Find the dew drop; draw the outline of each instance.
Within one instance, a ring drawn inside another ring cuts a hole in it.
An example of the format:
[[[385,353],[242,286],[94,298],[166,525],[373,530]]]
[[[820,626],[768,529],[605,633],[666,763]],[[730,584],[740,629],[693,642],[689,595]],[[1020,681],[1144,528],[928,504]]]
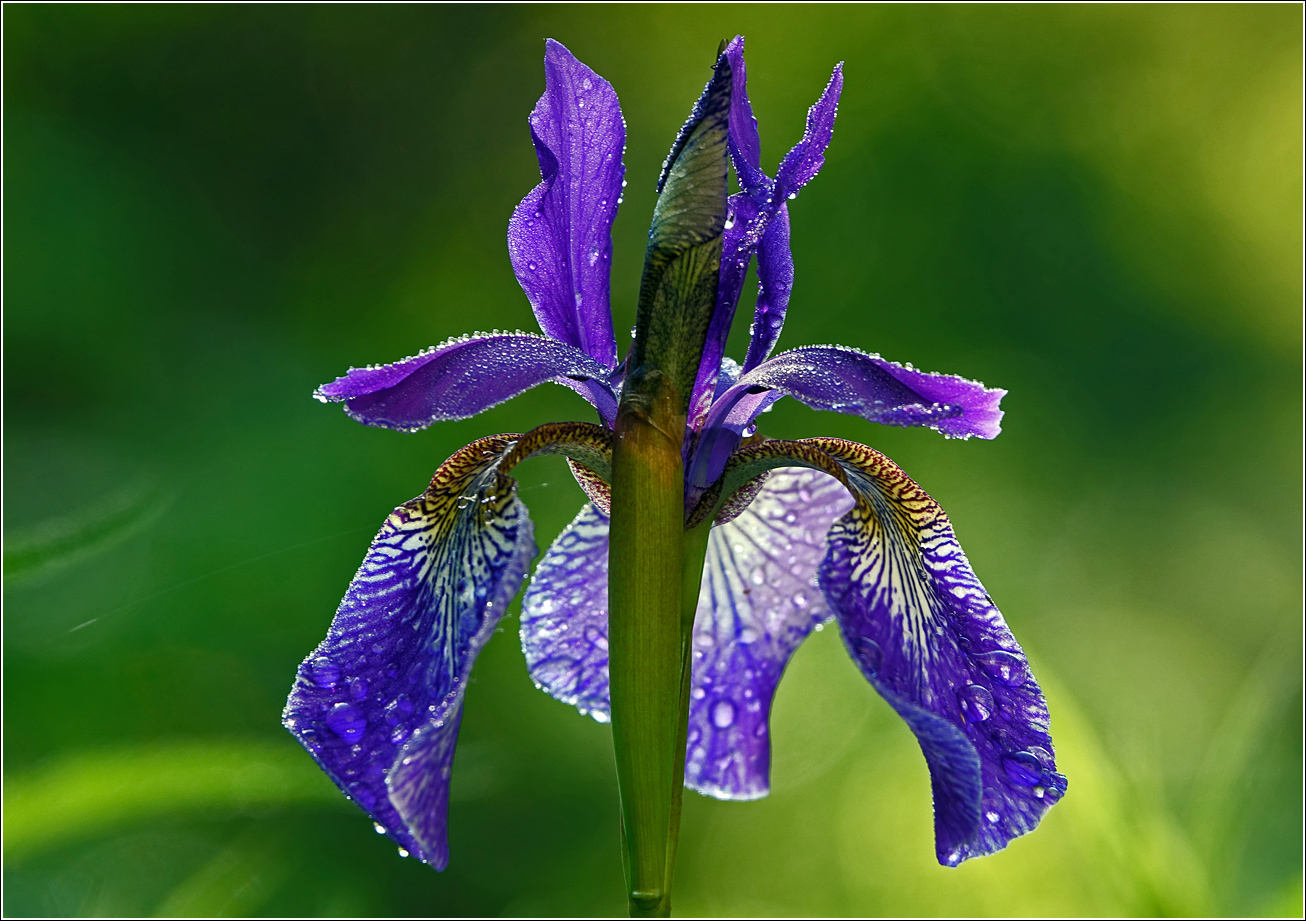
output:
[[[883,653],[878,643],[868,638],[859,638],[854,643],[855,653],[862,671],[870,677],[877,675],[883,660]]]
[[[814,625],[814,630],[817,632],[821,632],[825,629],[825,625],[822,623],[818,623]]]
[[[1037,757],[1026,751],[1003,754],[1001,761],[1007,776],[1015,782],[1028,786],[1038,785],[1043,776],[1043,769]]]
[[[334,688],[339,681],[340,673],[339,669],[327,656],[320,656],[313,660],[310,669],[312,682],[319,687],[327,689]]]
[[[974,656],[986,670],[1004,685],[1015,688],[1024,685],[1029,679],[1028,671],[1021,658],[1009,652],[999,650]]]
[[[407,858],[410,856],[410,852],[405,849],[401,847],[397,849],[398,856],[402,858]]]
[[[735,708],[729,701],[721,700],[714,705],[712,712],[712,719],[713,725],[719,729],[724,729],[728,728],[733,724],[735,717]]]
[[[367,698],[368,686],[367,680],[361,677],[357,677],[349,680],[348,684],[351,698],[356,701],[362,701]]]
[[[991,693],[981,685],[970,685],[957,692],[959,703],[964,717],[967,723],[976,723],[989,719],[996,707]]]
[[[333,706],[326,716],[325,721],[329,729],[341,738],[350,743],[358,742],[364,736],[367,726],[367,719],[358,709],[348,702],[339,702]]]
[[[691,692],[692,699],[701,700],[706,696],[706,691],[701,687],[695,687]]]
[[[378,835],[382,835],[386,833],[385,827],[379,824],[374,822],[374,830]]]
[[[997,823],[1000,817],[999,814],[993,811],[989,811],[985,813],[985,817],[989,823]]]

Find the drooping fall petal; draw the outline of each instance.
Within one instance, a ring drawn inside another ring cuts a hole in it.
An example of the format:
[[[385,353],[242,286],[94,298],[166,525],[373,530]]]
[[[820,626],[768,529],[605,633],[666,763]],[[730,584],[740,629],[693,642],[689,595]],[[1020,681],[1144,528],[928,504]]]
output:
[[[724,478],[733,489],[758,473],[781,465],[804,464],[836,475],[856,499],[856,505],[833,525],[818,582],[838,621],[847,648],[865,676],[915,732],[930,770],[935,803],[936,851],[941,864],[951,865],[1001,849],[1013,838],[1031,830],[1066,790],[1066,778],[1056,771],[1046,704],[1019,645],[971,568],[942,509],[889,459],[867,447],[836,439],[811,439],[798,442],[769,442],[743,449],[731,461]]]

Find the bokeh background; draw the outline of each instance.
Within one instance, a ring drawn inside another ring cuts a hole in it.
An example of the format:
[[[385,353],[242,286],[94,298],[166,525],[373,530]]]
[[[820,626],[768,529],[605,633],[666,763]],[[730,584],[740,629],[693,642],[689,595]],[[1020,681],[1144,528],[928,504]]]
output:
[[[387,510],[420,492],[439,461],[477,436],[591,415],[570,391],[546,386],[476,418],[409,435],[361,427],[308,395],[351,365],[394,360],[464,331],[534,326],[507,259],[504,230],[512,207],[539,179],[525,119],[543,87],[543,38],[556,37],[616,86],[628,124],[628,194],[614,230],[616,328],[630,327],[656,172],[724,37],[743,32],[768,167],[793,143],[834,62],[846,61],[846,89],[826,167],[792,207],[798,281],[781,346],[836,341],[1007,388],[1005,431],[995,442],[958,442],[782,404],[763,423],[770,436],[840,435],[881,448],[940,500],[1046,687],[1069,793],[1032,836],[953,871],[934,864],[928,774],[911,735],[859,676],[829,629],[799,650],[774,703],[774,794],[751,805],[687,798],[675,907],[700,915],[1300,914],[1302,909],[1301,286],[1302,10],[1295,5],[985,7],[517,7],[5,6],[4,20],[4,910],[7,915],[529,915],[622,913],[624,906],[609,730],[534,690],[526,674],[512,612],[476,667],[454,771],[450,868],[442,874],[406,859],[341,797],[278,723],[297,663],[322,638],[338,600]],[[583,502],[561,463],[539,460],[518,470],[543,544]]]

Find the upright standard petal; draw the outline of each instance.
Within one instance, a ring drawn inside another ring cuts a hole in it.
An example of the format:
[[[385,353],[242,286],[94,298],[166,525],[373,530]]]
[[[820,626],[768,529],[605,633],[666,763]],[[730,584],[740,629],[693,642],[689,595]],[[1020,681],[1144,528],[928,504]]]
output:
[[[747,800],[765,796],[769,789],[769,714],[777,683],[795,649],[816,625],[831,616],[815,580],[818,565],[826,552],[826,534],[833,522],[854,504],[844,486],[834,478],[812,469],[777,470],[742,511],[712,529],[695,620],[685,785],[720,799]],[[524,598],[521,637],[532,679],[542,690],[601,721],[608,720],[607,595],[608,518],[588,504],[543,556]]]
[[[578,348],[608,369],[617,363],[610,305],[611,228],[623,190],[625,127],[617,96],[609,83],[577,60],[563,45],[550,39],[545,48],[546,89],[529,119],[543,181],[522,200],[509,221],[508,250],[517,277],[545,334]]]
[[[352,418],[367,425],[412,431],[436,422],[470,417],[543,383],[553,381],[575,390],[595,407],[609,426],[615,417],[616,397],[608,383],[609,370],[575,347],[540,335],[518,334],[482,334],[457,338],[400,362],[354,370],[315,391],[315,396],[324,402],[345,402],[345,410]]]
[[[836,522],[829,535],[829,550],[819,569],[819,583],[838,620],[845,643],[864,675],[914,731],[930,769],[935,805],[936,852],[941,863],[951,865],[1001,849],[1012,838],[1032,830],[1066,790],[1066,778],[1056,771],[1046,704],[1021,649],[970,566],[942,509],[891,461],[871,448],[836,439],[812,439],[799,442],[768,442],[742,450],[732,461],[724,479],[732,488],[764,469],[801,462],[839,477],[856,499],[856,506]]]
[[[336,613],[326,638],[301,666],[282,720],[336,784],[406,850],[440,870],[448,863],[446,820],[450,774],[464,691],[473,662],[522,582],[535,551],[531,521],[511,482],[495,469],[514,438],[499,435],[472,443],[441,465],[425,494],[394,510],[378,534]]]
[[[765,360],[772,350],[781,332],[793,283],[793,260],[789,245],[789,219],[786,205],[817,173],[824,162],[824,152],[831,139],[842,82],[842,64],[837,66],[820,98],[809,110],[804,135],[783,159],[774,183],[760,168],[760,140],[747,91],[742,38],[737,36],[726,48],[725,56],[737,73],[732,88],[729,143],[732,161],[743,192],[730,198],[730,216],[725,235],[717,302],[693,393],[690,417],[695,431],[701,431],[712,395],[712,386],[738,302],[749,261],[757,253],[759,290],[744,368],[746,372]]]
[[[581,422],[543,426],[525,435],[496,435],[470,444],[441,464],[425,493],[394,511],[378,534],[337,611],[325,640],[301,665],[282,720],[337,785],[404,849],[440,870],[448,863],[446,822],[450,775],[465,689],[473,662],[523,581],[535,549],[531,522],[507,471],[523,459],[544,453],[562,453],[598,477],[610,476],[610,435],[605,429]]]

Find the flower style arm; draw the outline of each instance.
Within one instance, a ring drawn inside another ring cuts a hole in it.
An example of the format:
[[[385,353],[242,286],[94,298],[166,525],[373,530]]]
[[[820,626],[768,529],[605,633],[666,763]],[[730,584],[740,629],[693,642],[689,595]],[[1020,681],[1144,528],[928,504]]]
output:
[[[536,335],[518,333],[463,336],[404,360],[386,365],[357,369],[318,389],[314,396],[325,402],[344,402],[347,415],[367,425],[413,431],[439,421],[468,418],[550,380],[572,388],[593,405],[608,425],[616,414],[616,397],[609,382],[610,372],[579,349],[562,342]]]
[[[300,667],[282,719],[286,726],[312,755],[331,779],[404,849],[440,870],[448,863],[446,824],[450,774],[467,681],[476,657],[520,587],[536,551],[530,518],[507,471],[523,458],[545,453],[564,453],[602,477],[609,474],[610,436],[604,428],[580,423],[544,426],[524,436],[498,435],[472,442],[441,465],[424,494],[394,510],[380,530],[340,605],[327,636]]]

